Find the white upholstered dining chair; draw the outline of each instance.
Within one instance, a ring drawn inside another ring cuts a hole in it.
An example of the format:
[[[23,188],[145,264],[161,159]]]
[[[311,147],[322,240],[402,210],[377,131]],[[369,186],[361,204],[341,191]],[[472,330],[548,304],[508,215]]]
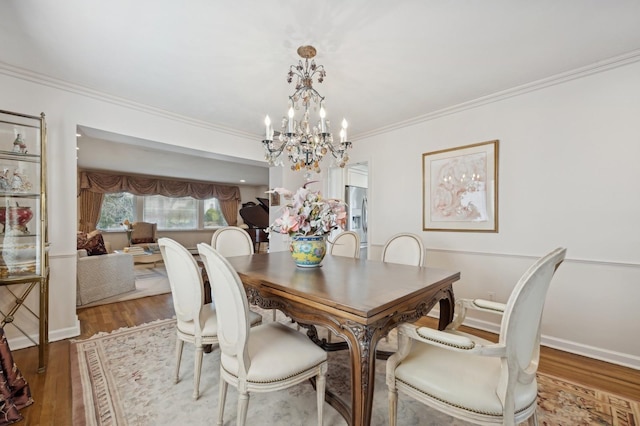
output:
[[[215,231],[213,235],[212,234],[211,246],[223,256],[227,257],[249,255],[253,255],[255,251],[253,242],[249,234],[243,228],[232,226],[226,226]],[[275,321],[277,312],[274,308],[272,311],[272,320]]]
[[[245,425],[250,392],[265,392],[281,390],[315,377],[316,381],[318,426],[322,424],[327,365],[327,353],[301,333],[278,322],[272,322],[249,328],[248,317],[249,313],[247,297],[242,283],[238,275],[225,258],[209,245],[200,242],[197,247],[210,279],[214,299],[217,303],[217,308],[219,345],[221,350],[220,367],[220,390],[218,408],[218,425],[222,425],[228,383],[238,389],[237,425]]]
[[[250,255],[254,254],[254,244],[249,234],[242,228],[234,226],[227,226],[217,229],[212,236],[211,245],[216,250],[225,257],[239,256],[244,255]]]
[[[350,231],[343,231],[335,237],[333,241],[329,242],[330,246],[330,255],[347,257],[356,259],[360,259],[360,237],[356,232]],[[332,340],[332,332],[329,330],[327,340],[330,344]]]
[[[425,250],[422,241],[417,235],[409,233],[400,233],[391,237],[385,244],[383,249],[382,258],[383,262],[403,264],[417,266],[424,266],[425,258]]]
[[[330,255],[349,257],[359,259],[360,255],[360,237],[356,232],[350,231],[343,231],[334,238],[333,242],[329,242],[330,246]]]
[[[536,410],[537,386],[536,378],[539,356],[541,318],[546,295],[553,275],[565,257],[566,249],[558,248],[541,258],[525,272],[515,286],[506,304],[488,301],[462,299],[456,302],[456,318],[445,332],[409,324],[399,326],[399,350],[387,360],[386,377],[389,393],[389,425],[396,426],[398,390],[446,414],[477,424],[487,425],[491,424],[514,425],[526,421],[530,424],[537,425]],[[503,315],[498,344],[457,330],[468,309]]]
[[[186,248],[174,240],[167,238],[160,238],[158,242],[169,280],[177,322],[176,326],[177,332],[175,382],[179,382],[179,372],[184,342],[195,344],[194,371],[194,387],[193,396],[195,400],[199,397],[199,386],[204,345],[213,345],[218,343],[218,326],[214,304],[204,305],[204,288],[201,274],[195,260]],[[255,325],[260,323],[262,319],[260,315],[253,313],[250,322]]]

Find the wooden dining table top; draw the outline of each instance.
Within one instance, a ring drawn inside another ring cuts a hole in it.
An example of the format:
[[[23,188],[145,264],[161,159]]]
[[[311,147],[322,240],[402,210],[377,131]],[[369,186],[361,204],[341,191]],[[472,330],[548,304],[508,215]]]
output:
[[[303,268],[295,266],[289,252],[277,252],[227,258],[245,284],[265,287],[307,300],[309,304],[322,304],[324,309],[333,308],[361,319],[357,322],[366,323],[393,308],[401,301],[419,297],[427,286],[438,287],[439,284],[446,285],[459,279],[461,273],[435,268],[421,268],[384,262],[327,255],[319,268]]]

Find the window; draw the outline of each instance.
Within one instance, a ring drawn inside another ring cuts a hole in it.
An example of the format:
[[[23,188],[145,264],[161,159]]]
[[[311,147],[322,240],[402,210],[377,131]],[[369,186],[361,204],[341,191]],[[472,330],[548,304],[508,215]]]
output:
[[[146,222],[157,223],[158,229],[175,230],[198,229],[198,201],[190,197],[176,198],[172,198],[156,195],[152,196],[143,196],[143,220]]]
[[[221,211],[220,206],[219,200],[215,198],[203,200],[203,206],[204,228],[210,228],[223,226],[227,226],[227,223]]]
[[[133,221],[135,217],[135,204],[134,195],[129,193],[113,193],[109,194],[104,194],[104,198],[101,209],[100,218],[96,227],[101,230],[123,230],[122,222],[126,219]]]
[[[141,220],[146,222],[157,223],[159,230],[191,230],[213,228],[228,225],[220,209],[220,204],[217,199],[197,200],[190,197],[174,198],[157,195],[151,196],[135,196],[129,193],[105,194],[97,229],[112,231],[123,230],[122,223],[125,219],[132,221]]]

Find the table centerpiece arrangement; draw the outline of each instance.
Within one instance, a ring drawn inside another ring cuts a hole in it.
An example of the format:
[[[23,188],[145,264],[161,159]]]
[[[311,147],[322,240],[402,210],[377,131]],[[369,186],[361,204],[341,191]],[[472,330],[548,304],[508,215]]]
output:
[[[294,261],[298,267],[319,267],[326,253],[326,238],[334,229],[344,229],[346,222],[346,205],[342,200],[323,198],[319,191],[313,191],[307,187],[313,182],[308,182],[294,193],[284,188],[276,188],[269,192],[278,193],[286,202],[282,209],[282,215],[268,228],[268,232],[274,232],[287,235],[291,238],[290,243],[290,250]]]

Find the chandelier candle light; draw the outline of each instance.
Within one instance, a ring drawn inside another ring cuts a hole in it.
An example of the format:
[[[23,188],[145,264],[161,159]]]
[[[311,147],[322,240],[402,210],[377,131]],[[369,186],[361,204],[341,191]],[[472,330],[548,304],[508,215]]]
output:
[[[289,106],[287,116],[283,118],[280,132],[274,142],[274,132],[269,115],[265,119],[266,132],[265,138],[262,142],[265,149],[265,158],[270,166],[283,165],[282,155],[285,151],[292,165],[291,169],[295,171],[305,170],[320,173],[320,168],[319,164],[325,155],[330,152],[338,166],[344,167],[349,159],[347,152],[351,145],[347,137],[348,122],[343,118],[339,142],[334,143],[324,105],[324,98],[312,86],[314,77],[318,83],[322,83],[326,75],[323,65],[317,65],[313,59],[316,54],[316,49],[312,46],[302,46],[296,51],[304,61],[300,60],[297,65],[291,65],[287,77],[288,84],[292,82],[294,76],[297,77],[295,91],[289,98]],[[313,109],[318,110],[319,120],[314,127],[310,122],[310,108],[311,102],[315,105]],[[304,112],[300,121],[295,119],[295,111],[302,108]],[[310,179],[309,173],[306,179]]]

